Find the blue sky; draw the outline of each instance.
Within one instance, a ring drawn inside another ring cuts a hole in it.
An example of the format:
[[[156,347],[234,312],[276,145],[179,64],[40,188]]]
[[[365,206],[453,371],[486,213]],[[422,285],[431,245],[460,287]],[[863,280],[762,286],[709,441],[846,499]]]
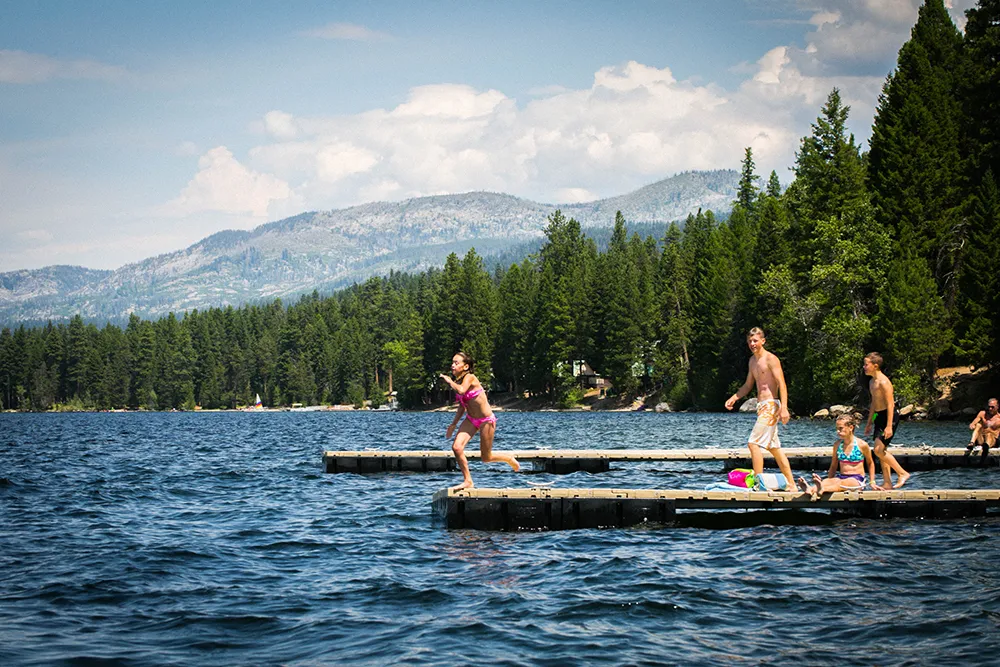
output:
[[[573,2],[169,2],[7,0],[0,19],[0,272],[64,263],[108,269],[181,248],[221,229],[246,229],[307,210],[340,208],[372,201],[476,190],[499,191],[549,203],[570,203],[617,195],[688,169],[738,168],[745,146],[753,147],[761,175],[775,169],[786,184],[798,145],[834,85],[852,107],[851,127],[860,141],[868,138],[878,92],[915,20],[920,0],[748,0]],[[953,0],[952,14],[960,28],[971,0]]]

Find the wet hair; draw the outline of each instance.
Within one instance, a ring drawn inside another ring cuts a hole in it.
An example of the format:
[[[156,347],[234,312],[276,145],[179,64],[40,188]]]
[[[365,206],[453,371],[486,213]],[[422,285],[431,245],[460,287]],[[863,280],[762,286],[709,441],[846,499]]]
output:
[[[472,357],[468,354],[462,351],[458,351],[455,356],[461,356],[463,360],[469,367],[467,372],[473,372],[474,366],[474,362]]]
[[[838,426],[843,423],[849,425],[852,429],[858,426],[858,422],[854,415],[849,413],[846,413],[841,415],[836,418],[836,423]]]
[[[882,355],[877,352],[870,352],[865,355],[865,359],[871,362],[880,368],[882,368],[883,360]]]
[[[760,335],[761,338],[766,338],[763,330],[759,327],[753,327],[748,331],[747,335],[747,339],[755,335]]]

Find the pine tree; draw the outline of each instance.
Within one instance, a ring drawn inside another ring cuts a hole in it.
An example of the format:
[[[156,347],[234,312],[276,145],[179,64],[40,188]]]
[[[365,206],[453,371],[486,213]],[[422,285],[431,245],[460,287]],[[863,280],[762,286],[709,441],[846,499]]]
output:
[[[4,327],[0,332],[0,404],[0,409],[14,409],[18,407],[16,399],[16,389],[18,382],[18,366],[17,361],[18,355],[15,345],[15,339],[8,327]]]
[[[982,183],[972,199],[968,217],[968,241],[959,279],[961,296],[960,307],[962,317],[957,337],[956,352],[959,359],[980,367],[1000,363],[1000,281],[998,277],[996,243],[1000,236],[1000,194],[992,172],[987,172],[982,179]]]
[[[995,179],[1000,172],[1000,0],[979,0],[977,6],[967,11],[968,20],[965,27],[965,50],[968,56],[967,85],[964,91],[964,106],[967,119],[967,130],[972,143],[970,150],[972,162],[970,174],[981,176],[990,170]]]
[[[428,329],[425,333],[425,364],[427,375],[435,378],[449,369],[453,355],[460,350],[463,341],[461,315],[467,304],[462,293],[463,273],[460,261],[455,253],[451,253],[446,259],[444,270],[434,278],[434,296]]]
[[[747,213],[751,212],[760,192],[755,182],[761,179],[755,172],[755,165],[753,159],[751,147],[746,147],[744,157],[741,168],[741,177],[737,189],[737,195],[735,203],[742,207]]]
[[[661,296],[661,321],[659,353],[657,367],[662,369],[657,378],[663,383],[668,402],[675,408],[688,406],[691,400],[687,378],[690,367],[689,347],[691,342],[693,325],[690,313],[690,274],[681,245],[681,231],[677,223],[671,223],[665,235],[659,268],[659,292]]]
[[[766,195],[776,199],[780,197],[782,193],[781,185],[776,173],[773,169],[769,177],[765,192]]]
[[[938,358],[951,344],[951,329],[942,325],[946,318],[944,302],[937,293],[932,273],[925,259],[914,250],[908,248],[890,264],[885,288],[879,299],[879,319],[884,321],[881,329],[887,332],[884,342],[887,366],[894,368],[893,382],[901,399],[913,400],[930,398],[934,395],[932,383]]]
[[[475,360],[475,371],[477,376],[487,387],[492,379],[492,361],[497,323],[497,308],[495,292],[490,276],[486,271],[482,260],[473,248],[468,251],[462,262],[461,292],[464,305],[461,310],[460,330],[461,340],[455,351],[463,350]]]
[[[964,68],[961,57],[961,38],[941,0],[925,0],[909,41],[900,49],[896,71],[888,77],[880,98],[870,144],[868,179],[877,222],[895,235],[901,252],[912,249],[932,267],[939,292],[945,295],[950,311],[954,303],[956,291],[954,278],[958,252],[965,241],[959,237],[964,167],[960,153],[962,113],[958,89]]]
[[[510,390],[520,392],[528,386],[534,343],[537,291],[537,273],[534,262],[529,257],[521,265],[513,264],[503,276],[499,285],[500,313],[494,367],[497,380]]]
[[[558,210],[551,215],[545,232],[547,240],[540,251],[537,299],[535,311],[537,315],[533,370],[533,376],[530,380],[532,390],[545,392],[559,401],[564,401],[573,384],[572,363],[580,352],[581,332],[574,306],[587,301],[585,287],[579,284],[581,273],[581,251],[585,246],[578,221],[567,219]]]
[[[690,262],[691,271],[692,317],[694,334],[690,348],[691,367],[688,380],[696,408],[711,409],[722,404],[730,378],[721,377],[721,356],[732,330],[735,299],[731,231],[725,226],[718,226],[711,211],[703,213],[699,212],[693,219],[689,217],[684,236],[686,261]]]
[[[608,377],[617,391],[626,394],[634,392],[638,386],[636,366],[641,365],[640,342],[641,332],[638,307],[640,298],[637,269],[629,250],[624,218],[620,211],[616,215],[614,230],[607,251],[601,259],[602,266],[597,300],[600,304],[600,324],[596,337],[596,348],[602,350],[595,370]]]
[[[842,103],[839,90],[834,87],[812,128],[812,135],[802,138],[800,149],[796,154],[795,174],[796,178],[785,193],[785,199],[792,214],[790,234],[795,251],[792,256],[792,268],[799,280],[806,280],[815,262],[818,243],[815,229],[818,221],[841,216],[846,211],[868,203],[868,196],[865,184],[865,172],[859,149],[852,134],[848,136],[846,124],[850,108]]]
[[[863,162],[854,138],[845,131],[849,108],[841,104],[839,92],[834,88],[813,128],[813,135],[803,139],[795,168],[797,178],[783,196],[792,214],[790,260],[788,268],[774,267],[762,279],[761,299],[774,305],[775,321],[764,326],[781,332],[780,340],[769,334],[768,343],[779,356],[788,353],[783,365],[793,401],[812,409],[825,400],[852,400],[864,345],[872,331],[871,315],[875,309],[876,291],[885,276],[884,259],[889,256],[892,241],[887,231],[875,222],[865,184]]]

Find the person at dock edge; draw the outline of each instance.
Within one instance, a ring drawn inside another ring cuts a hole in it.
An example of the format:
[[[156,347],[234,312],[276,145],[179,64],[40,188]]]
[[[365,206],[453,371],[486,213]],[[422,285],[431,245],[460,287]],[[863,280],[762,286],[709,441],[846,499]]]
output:
[[[501,461],[508,463],[515,472],[519,471],[520,465],[514,457],[508,454],[497,454],[492,452],[492,448],[497,420],[488,402],[485,390],[477,377],[472,373],[473,361],[469,355],[463,352],[459,352],[453,356],[451,367],[452,378],[444,374],[439,376],[456,392],[456,399],[459,405],[453,421],[446,429],[446,439],[450,439],[455,428],[465,414],[466,419],[457,430],[452,448],[463,476],[463,482],[450,488],[450,490],[472,489],[474,485],[465,453],[465,447],[478,430],[480,437],[480,457],[483,462]]]
[[[875,442],[875,453],[881,464],[883,482],[882,486],[885,490],[903,487],[910,475],[887,450],[894,436],[898,416],[895,410],[893,385],[889,379],[882,371],[883,357],[877,352],[872,352],[864,357],[863,366],[864,373],[870,377],[869,386],[871,401],[868,420],[863,435],[868,436],[874,428]],[[893,485],[890,474],[895,471],[897,475],[897,482]]]
[[[764,333],[760,328],[754,327],[747,333],[747,343],[752,354],[745,383],[725,402],[726,410],[732,410],[738,400],[748,395],[756,383],[758,400],[757,411],[757,420],[748,441],[754,475],[759,476],[763,471],[763,456],[762,447],[767,448],[776,461],[787,482],[786,490],[792,492],[797,491],[788,460],[782,450],[778,433],[778,421],[786,425],[790,417],[787,405],[787,389],[780,361],[778,357],[764,348],[766,340]],[[772,388],[776,388],[780,398],[775,398]]]
[[[998,414],[998,402],[996,398],[989,398],[986,409],[978,413],[974,420],[970,423],[969,427],[972,432],[970,441],[964,454],[968,457],[976,446],[982,446],[982,461],[985,462],[989,454],[990,448],[995,446],[1000,432],[1000,414]]]

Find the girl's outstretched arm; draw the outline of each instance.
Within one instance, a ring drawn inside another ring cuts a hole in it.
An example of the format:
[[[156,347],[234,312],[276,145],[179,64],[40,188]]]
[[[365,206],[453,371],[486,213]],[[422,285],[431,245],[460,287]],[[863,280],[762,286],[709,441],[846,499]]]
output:
[[[461,383],[456,383],[452,378],[445,374],[441,374],[440,376],[455,392],[462,394],[467,393],[472,386],[477,382],[476,376],[470,373],[466,373],[463,377]]]

